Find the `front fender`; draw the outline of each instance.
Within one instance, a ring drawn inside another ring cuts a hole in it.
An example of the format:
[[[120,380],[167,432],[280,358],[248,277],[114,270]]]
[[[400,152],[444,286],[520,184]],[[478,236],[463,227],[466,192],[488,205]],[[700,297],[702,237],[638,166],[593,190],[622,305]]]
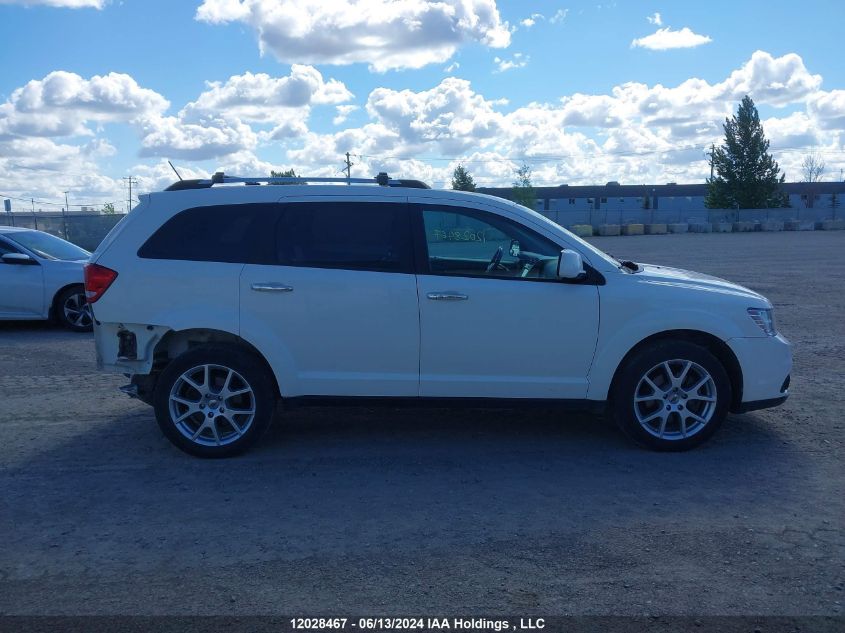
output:
[[[606,400],[615,372],[628,352],[641,342],[649,337],[671,331],[683,330],[701,332],[715,337],[723,341],[742,335],[741,329],[734,323],[718,312],[704,308],[695,308],[683,309],[674,308],[670,311],[658,305],[631,317],[629,308],[623,310],[621,305],[614,311],[613,306],[607,306],[602,302],[602,315],[596,352],[591,369],[587,398],[593,400]]]

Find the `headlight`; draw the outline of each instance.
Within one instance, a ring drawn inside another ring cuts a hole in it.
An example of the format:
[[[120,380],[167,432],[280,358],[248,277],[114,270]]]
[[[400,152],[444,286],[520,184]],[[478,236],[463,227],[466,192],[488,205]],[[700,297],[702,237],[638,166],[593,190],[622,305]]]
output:
[[[772,309],[754,308],[748,308],[747,312],[753,321],[769,336],[775,336],[777,333],[775,327]]]

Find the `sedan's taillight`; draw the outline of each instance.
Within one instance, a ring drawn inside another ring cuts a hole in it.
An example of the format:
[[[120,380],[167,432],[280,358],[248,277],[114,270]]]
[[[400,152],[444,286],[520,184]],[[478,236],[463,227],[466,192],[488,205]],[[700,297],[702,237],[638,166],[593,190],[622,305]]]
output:
[[[117,277],[119,273],[106,267],[96,264],[86,264],[84,267],[84,281],[86,296],[88,303],[94,303],[101,297]]]

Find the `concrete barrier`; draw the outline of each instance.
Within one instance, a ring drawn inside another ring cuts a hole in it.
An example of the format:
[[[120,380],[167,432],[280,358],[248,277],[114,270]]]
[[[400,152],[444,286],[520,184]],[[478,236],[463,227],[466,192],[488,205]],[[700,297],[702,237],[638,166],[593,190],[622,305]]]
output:
[[[733,232],[750,232],[754,231],[754,223],[746,221],[739,221],[733,223]]]
[[[667,227],[669,233],[678,234],[683,233],[687,233],[689,229],[689,225],[686,223],[670,223]]]
[[[689,223],[689,232],[694,233],[708,233],[712,232],[713,228],[712,224],[708,222],[703,222],[695,221]]]
[[[620,225],[616,224],[603,224],[598,226],[598,234],[601,236],[616,236],[620,235]]]
[[[762,231],[769,232],[774,232],[783,231],[785,226],[784,222],[777,220],[769,219],[761,222],[760,226]]]
[[[593,237],[593,229],[592,225],[581,225],[573,225],[569,227],[569,230],[576,235],[580,237]]]
[[[845,219],[827,219],[816,223],[815,228],[818,230],[823,230],[827,231],[834,230],[845,230]]]
[[[799,226],[798,231],[811,231],[815,230],[815,223],[812,221],[807,221],[805,222],[799,222]]]
[[[636,223],[630,223],[622,226],[622,234],[627,236],[636,235],[644,235],[644,225]]]
[[[733,232],[733,224],[729,222],[718,222],[713,224],[713,231],[719,233],[729,233]]]
[[[665,234],[667,233],[667,225],[664,223],[658,223],[654,224],[645,224],[645,233],[650,235]]]

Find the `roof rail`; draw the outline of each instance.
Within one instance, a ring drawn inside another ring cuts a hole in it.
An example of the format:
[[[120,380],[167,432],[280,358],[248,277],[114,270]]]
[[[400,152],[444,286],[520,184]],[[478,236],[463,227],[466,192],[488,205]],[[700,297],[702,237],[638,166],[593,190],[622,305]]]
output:
[[[214,185],[233,184],[258,185],[262,183],[269,185],[279,185],[321,183],[366,184],[373,184],[383,186],[431,189],[427,184],[419,180],[391,179],[385,172],[381,172],[373,178],[304,177],[239,177],[227,176],[222,172],[217,172],[209,179],[181,180],[166,188],[165,191],[172,191],[210,188]]]

